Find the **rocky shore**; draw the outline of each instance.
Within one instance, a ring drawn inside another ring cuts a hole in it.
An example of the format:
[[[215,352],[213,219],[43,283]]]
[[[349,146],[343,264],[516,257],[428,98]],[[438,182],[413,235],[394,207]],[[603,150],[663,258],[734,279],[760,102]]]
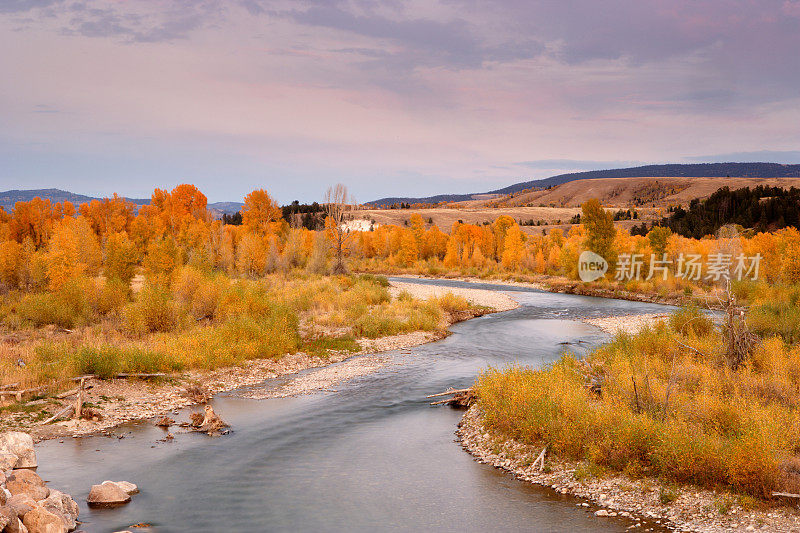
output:
[[[630,521],[628,528],[632,530],[646,530],[655,526],[662,526],[671,530],[710,533],[762,531],[777,532],[800,532],[800,512],[797,507],[762,504],[733,494],[685,486],[674,486],[653,478],[631,479],[622,475],[594,471],[581,463],[564,460],[545,454],[543,466],[535,462],[545,445],[529,446],[495,433],[484,427],[479,404],[470,408],[464,415],[456,433],[463,448],[480,462],[505,470],[519,479],[538,485],[551,488],[562,494],[571,494],[585,501],[578,504],[597,516],[612,519],[624,518]]]
[[[704,307],[717,308],[718,304],[716,299],[710,295],[688,295],[676,292],[665,294],[658,292],[635,292],[612,286],[602,286],[595,283],[585,283],[564,277],[539,274],[533,279],[524,281],[504,279],[481,278],[466,276],[425,276],[414,274],[383,274],[394,278],[421,279],[443,279],[473,283],[479,283],[540,290],[547,292],[570,294],[659,304],[681,306],[691,303],[700,304]]]
[[[392,281],[390,291],[393,297],[402,292],[408,292],[413,298],[424,299],[443,296],[448,293],[462,297],[474,305],[490,308],[497,312],[510,310],[519,307],[518,303],[507,295],[495,291],[472,288],[448,287],[415,283]]]
[[[653,313],[649,314],[640,314],[595,318],[583,318],[582,321],[598,328],[613,335],[623,332],[629,334],[634,334],[646,327],[652,326],[660,320],[668,319],[669,315],[662,313]]]
[[[0,531],[11,533],[62,533],[75,530],[78,524],[77,520],[79,512],[78,505],[69,495],[49,487],[35,471],[38,465],[32,437],[28,433],[16,432],[0,433]]]

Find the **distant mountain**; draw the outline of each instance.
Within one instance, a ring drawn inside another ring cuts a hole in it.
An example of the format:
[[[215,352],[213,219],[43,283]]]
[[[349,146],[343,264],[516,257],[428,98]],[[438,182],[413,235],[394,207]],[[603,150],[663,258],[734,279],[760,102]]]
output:
[[[481,195],[505,195],[533,188],[543,189],[573,181],[600,178],[661,177],[737,177],[770,178],[800,177],[800,164],[785,164],[758,162],[743,163],[729,162],[727,163],[678,164],[652,165],[617,169],[588,171],[563,174],[543,179],[516,183],[506,187],[482,193],[462,194],[445,194],[421,198],[407,197],[390,197],[368,202],[368,205],[386,206],[398,203],[420,203],[457,202],[475,199]]]
[[[44,199],[48,199],[52,202],[61,202],[68,201],[73,203],[77,208],[81,203],[86,203],[99,198],[78,194],[58,189],[37,189],[35,190],[12,190],[0,192],[0,205],[5,211],[9,212],[14,208],[14,204],[19,201],[29,201],[36,197]],[[208,204],[209,211],[217,218],[221,218],[222,214],[233,214],[240,210],[243,204],[239,202],[217,202]],[[150,199],[141,199],[127,198],[127,200],[139,206],[150,204]]]
[[[208,204],[208,209],[214,211],[231,215],[241,210],[244,204],[240,202],[216,202]]]

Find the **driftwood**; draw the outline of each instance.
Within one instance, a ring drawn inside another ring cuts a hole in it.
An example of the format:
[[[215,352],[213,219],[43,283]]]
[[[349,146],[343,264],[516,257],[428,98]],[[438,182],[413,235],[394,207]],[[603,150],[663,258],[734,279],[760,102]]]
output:
[[[230,426],[218,416],[210,405],[205,405],[205,414],[197,430],[198,431],[205,432],[213,436],[227,433]]]
[[[115,375],[114,374],[114,378],[120,379],[141,378],[143,379],[148,378],[164,377],[168,375],[165,373],[119,373]],[[99,379],[97,375],[93,374],[88,374],[86,375],[78,376],[70,379],[73,381],[80,381],[86,379]]]
[[[78,387],[57,395],[56,396],[57,399],[62,399],[67,398],[78,393],[81,389]],[[88,390],[94,387],[94,385],[90,384],[84,386],[83,390]]]
[[[67,415],[70,411],[74,410],[75,406],[72,405],[68,406],[51,417],[42,422],[42,426],[48,424],[62,417]]]
[[[791,499],[800,499],[800,494],[791,493],[777,492],[772,492],[772,497],[786,498]]]
[[[14,396],[17,402],[21,402],[24,395],[39,392],[44,390],[47,387],[41,386],[39,387],[19,390],[0,390],[0,399],[5,396]]]
[[[431,398],[443,396],[456,394],[459,393],[464,393],[472,390],[471,388],[459,389],[453,389],[451,388],[444,392],[439,393],[426,396],[426,398]]]
[[[73,416],[74,419],[80,419],[82,415],[83,407],[83,394],[85,383],[85,379],[81,379],[78,389],[75,404]]]
[[[456,407],[461,407],[465,408],[471,406],[477,398],[476,394],[472,388],[467,388],[465,389],[451,389],[444,392],[426,396],[426,398],[431,398],[445,396],[452,396],[449,398],[432,402],[429,405],[440,405],[444,404]]]
[[[534,461],[531,466],[536,469],[537,464],[539,465],[539,469],[541,472],[544,468],[544,462],[546,451],[548,446],[546,445]]]

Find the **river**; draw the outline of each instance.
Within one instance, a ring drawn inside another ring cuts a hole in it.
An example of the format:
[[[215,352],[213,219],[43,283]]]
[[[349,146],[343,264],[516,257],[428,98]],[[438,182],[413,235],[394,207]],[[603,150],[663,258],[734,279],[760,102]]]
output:
[[[335,386],[337,392],[322,392],[301,397],[261,400],[244,399],[234,392],[216,396],[213,408],[235,428],[230,435],[217,438],[175,430],[175,440],[162,442],[165,432],[146,421],[115,429],[120,438],[96,437],[47,441],[38,447],[39,473],[52,486],[71,494],[80,504],[83,531],[106,532],[128,529],[131,524],[148,523],[152,528],[132,530],[168,532],[352,531],[624,531],[632,521],[594,517],[592,510],[577,506],[579,500],[516,480],[501,471],[474,461],[455,441],[454,431],[462,412],[445,407],[430,407],[424,396],[452,387],[469,386],[482,369],[516,364],[540,366],[556,359],[566,348],[581,353],[608,340],[608,335],[576,318],[664,312],[665,306],[545,292],[497,285],[421,280],[415,282],[507,291],[522,307],[456,324],[446,339],[407,350],[388,352],[392,363],[376,372]],[[142,489],[129,505],[115,509],[89,510],[84,503],[91,485],[107,479],[132,481]],[[183,421],[189,416],[184,412],[173,417]],[[274,388],[278,379],[261,385]]]

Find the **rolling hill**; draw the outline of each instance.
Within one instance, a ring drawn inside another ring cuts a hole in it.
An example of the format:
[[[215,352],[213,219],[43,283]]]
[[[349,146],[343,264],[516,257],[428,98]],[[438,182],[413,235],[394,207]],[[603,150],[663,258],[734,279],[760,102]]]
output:
[[[29,201],[36,197],[44,199],[48,199],[52,202],[61,202],[68,201],[74,204],[76,207],[83,203],[87,203],[98,198],[74,193],[54,188],[52,189],[12,190],[0,192],[0,205],[5,211],[9,212],[14,208],[14,204],[19,201]],[[217,202],[208,204],[208,208],[214,217],[221,218],[222,214],[233,214],[240,210],[243,204],[239,202]],[[127,200],[138,206],[146,205],[150,203],[150,198],[144,199],[140,199],[128,198]]]
[[[374,206],[386,206],[397,203],[412,203],[466,202],[472,200],[484,200],[479,197],[487,195],[491,198],[512,194],[531,189],[545,189],[575,181],[591,179],[652,178],[680,177],[685,178],[706,178],[716,180],[725,180],[729,178],[800,178],[800,164],[784,164],[759,162],[745,163],[724,163],[682,164],[651,165],[618,169],[590,171],[562,174],[543,179],[516,183],[506,187],[481,193],[463,194],[445,194],[421,198],[407,197],[392,197],[379,199],[367,204]],[[715,189],[725,184],[720,183]]]

